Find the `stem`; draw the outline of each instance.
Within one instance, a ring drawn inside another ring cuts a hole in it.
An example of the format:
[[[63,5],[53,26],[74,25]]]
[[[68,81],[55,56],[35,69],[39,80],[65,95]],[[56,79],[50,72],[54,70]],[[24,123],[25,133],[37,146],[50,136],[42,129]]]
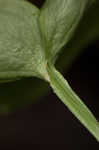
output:
[[[82,101],[75,93],[71,88],[68,83],[64,78],[54,67],[54,66],[49,65],[48,64],[47,69],[50,79],[50,84],[56,94],[60,99],[69,109],[78,119],[89,131],[97,140],[98,142],[99,140],[99,124],[97,120],[95,118],[91,112],[87,107]]]

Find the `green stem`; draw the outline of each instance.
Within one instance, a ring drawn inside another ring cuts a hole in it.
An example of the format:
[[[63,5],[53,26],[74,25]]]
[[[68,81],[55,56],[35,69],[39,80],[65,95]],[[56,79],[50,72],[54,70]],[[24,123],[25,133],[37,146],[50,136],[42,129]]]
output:
[[[97,120],[95,118],[91,112],[87,107],[75,93],[71,88],[68,83],[64,78],[54,67],[55,66],[52,66],[48,65],[47,68],[50,79],[50,84],[56,94],[61,100],[69,109],[78,119],[89,131],[97,140],[98,142],[99,140],[99,124]]]

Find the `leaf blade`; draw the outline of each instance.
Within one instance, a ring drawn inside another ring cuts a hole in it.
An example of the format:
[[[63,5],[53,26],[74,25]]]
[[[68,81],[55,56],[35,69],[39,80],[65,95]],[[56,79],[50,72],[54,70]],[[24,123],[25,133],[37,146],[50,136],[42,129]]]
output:
[[[0,75],[0,79],[7,79],[9,80],[13,78],[28,77],[32,76],[36,76],[42,78],[45,73],[46,75],[45,65],[46,61],[45,59],[45,55],[42,44],[42,40],[40,34],[39,26],[38,21],[38,17],[40,12],[39,9],[25,1],[14,0],[1,0],[0,3],[0,21],[1,19],[0,26]]]
[[[41,29],[44,39],[45,39],[46,47],[45,52],[46,50],[46,55],[48,60],[51,59],[51,60],[56,57],[56,54],[59,53],[59,52],[64,45],[68,42],[72,35],[79,22],[81,17],[82,17],[84,10],[86,7],[88,1],[84,0],[85,1],[79,0],[62,0],[64,1],[56,0],[46,0],[44,7],[41,9],[40,22]]]

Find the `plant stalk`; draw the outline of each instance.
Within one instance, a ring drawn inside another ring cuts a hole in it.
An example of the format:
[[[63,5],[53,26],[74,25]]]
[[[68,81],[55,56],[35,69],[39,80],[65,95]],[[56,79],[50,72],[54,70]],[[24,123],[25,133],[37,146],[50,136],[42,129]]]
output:
[[[60,73],[56,70],[54,66],[49,65],[48,64],[47,69],[50,79],[50,85],[53,89],[56,94],[60,99],[68,108],[78,119],[88,130],[96,139],[99,143],[99,125],[98,121],[97,121],[92,113],[82,101],[75,93],[71,88],[68,83]]]

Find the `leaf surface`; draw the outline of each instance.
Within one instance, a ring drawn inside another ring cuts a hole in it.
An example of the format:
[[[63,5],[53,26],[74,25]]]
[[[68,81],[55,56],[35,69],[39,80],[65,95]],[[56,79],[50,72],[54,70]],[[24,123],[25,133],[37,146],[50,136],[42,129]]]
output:
[[[40,13],[39,9],[25,1],[15,0],[0,0],[0,79],[12,80],[16,78],[32,76],[36,76],[41,78],[46,74],[45,65],[45,55],[40,34],[38,19]]]
[[[51,61],[54,61],[57,53],[59,53],[62,47],[68,42],[72,35],[79,22],[81,17],[82,17],[83,13],[83,12],[88,1],[84,0],[83,1],[81,0],[46,0],[45,4],[41,10],[40,21],[41,30],[43,35],[43,37],[45,41],[46,46],[45,47],[47,59]]]

